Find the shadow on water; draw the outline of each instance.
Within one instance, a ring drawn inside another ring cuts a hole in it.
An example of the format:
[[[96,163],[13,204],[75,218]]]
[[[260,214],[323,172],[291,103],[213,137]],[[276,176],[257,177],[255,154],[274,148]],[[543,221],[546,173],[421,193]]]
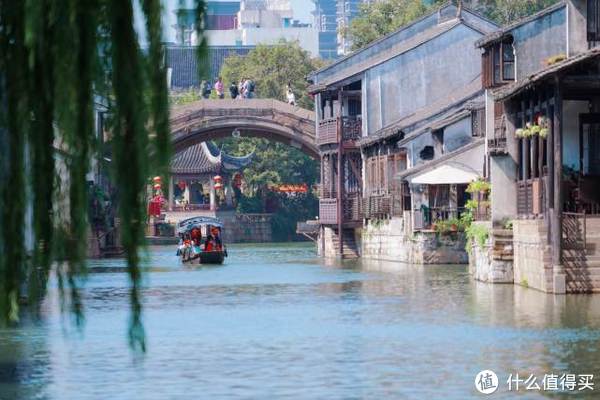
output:
[[[46,341],[46,332],[43,325],[23,317],[20,328],[0,328],[0,400],[16,400],[39,399],[45,398],[45,388],[51,379],[51,365],[50,354]]]

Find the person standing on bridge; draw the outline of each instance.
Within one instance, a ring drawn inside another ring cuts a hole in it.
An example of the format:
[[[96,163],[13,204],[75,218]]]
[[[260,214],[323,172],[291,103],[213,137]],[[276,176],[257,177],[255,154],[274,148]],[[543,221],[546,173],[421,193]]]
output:
[[[224,87],[223,82],[221,77],[218,77],[214,85],[216,93],[219,99],[224,99]]]
[[[239,96],[239,92],[238,85],[234,82],[232,80],[230,87],[229,85],[229,90],[231,98],[231,99],[235,99]]]
[[[253,80],[249,78],[247,79],[246,79],[244,83],[244,87],[245,97],[248,98],[254,98],[255,84]]]
[[[288,83],[287,86],[286,95],[288,104],[295,106],[296,104],[295,96],[292,89],[291,83]]]
[[[242,78],[240,81],[238,86],[239,98],[242,99],[246,98],[245,87],[245,78]]]

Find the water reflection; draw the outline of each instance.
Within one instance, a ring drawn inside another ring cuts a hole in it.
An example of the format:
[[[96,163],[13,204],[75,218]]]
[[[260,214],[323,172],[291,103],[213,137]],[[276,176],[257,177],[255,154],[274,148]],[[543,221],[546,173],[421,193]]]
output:
[[[472,383],[476,372],[489,367],[500,375],[560,372],[600,374],[600,296],[549,296],[534,290],[506,285],[492,286],[470,280],[465,266],[411,266],[397,263],[369,261],[340,263],[315,259],[312,247],[303,245],[239,246],[232,248],[226,266],[185,268],[179,264],[171,248],[152,248],[146,261],[145,322],[149,337],[149,352],[141,364],[134,361],[129,352],[125,335],[128,315],[128,284],[121,260],[95,261],[84,295],[87,321],[83,337],[65,333],[55,304],[48,302],[42,325],[9,331],[0,331],[0,398],[96,399],[235,398],[439,398],[462,399],[477,396]],[[7,373],[16,363],[29,373]],[[494,398],[505,398],[507,393],[496,393]]]

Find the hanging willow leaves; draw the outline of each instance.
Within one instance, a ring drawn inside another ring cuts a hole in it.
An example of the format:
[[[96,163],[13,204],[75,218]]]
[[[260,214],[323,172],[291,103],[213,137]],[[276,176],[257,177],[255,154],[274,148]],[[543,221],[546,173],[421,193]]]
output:
[[[85,256],[90,229],[87,175],[93,160],[101,157],[95,144],[94,99],[101,98],[112,118],[110,148],[113,182],[116,190],[122,240],[131,282],[131,320],[129,335],[131,347],[144,350],[145,342],[142,321],[140,250],[144,244],[146,194],[145,189],[149,176],[166,173],[170,155],[168,95],[163,50],[160,0],[139,0],[144,19],[149,48],[147,52],[141,51],[135,29],[132,0],[0,0],[0,322],[18,323],[20,311],[35,311],[44,297],[51,271],[56,271],[61,303],[72,311],[79,323],[83,317],[83,300],[79,290],[86,273]],[[204,11],[204,2],[196,1],[197,16],[201,19]],[[31,306],[20,310],[21,303]]]

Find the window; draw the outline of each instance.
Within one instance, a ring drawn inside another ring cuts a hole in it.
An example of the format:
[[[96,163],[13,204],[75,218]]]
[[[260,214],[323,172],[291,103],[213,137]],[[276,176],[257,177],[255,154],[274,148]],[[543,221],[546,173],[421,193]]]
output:
[[[501,42],[494,44],[487,48],[486,48],[482,58],[483,68],[482,78],[484,87],[488,88],[500,85],[506,82],[515,80],[515,58],[512,43],[513,45],[513,38],[508,38]]]
[[[502,79],[501,75],[500,62],[500,47],[498,46],[494,46],[493,51],[493,63],[494,79],[493,79],[495,84],[501,83]]]
[[[587,40],[590,42],[600,41],[600,0],[587,0]]]
[[[419,154],[419,157],[423,160],[432,160],[434,157],[434,150],[433,146],[425,146],[421,151]]]
[[[514,68],[514,55],[513,51],[512,40],[506,41],[501,44],[502,54],[502,80],[507,81],[511,81],[515,79]]]

